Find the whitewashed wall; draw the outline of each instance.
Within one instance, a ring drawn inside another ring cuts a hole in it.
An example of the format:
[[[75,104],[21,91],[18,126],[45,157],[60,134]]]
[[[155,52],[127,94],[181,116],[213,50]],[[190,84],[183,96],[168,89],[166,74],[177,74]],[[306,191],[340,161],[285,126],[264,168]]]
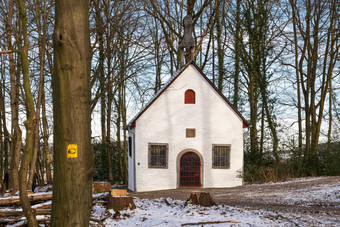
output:
[[[135,174],[135,129],[132,130],[128,132],[128,136],[132,138],[131,148],[132,150],[131,155],[131,157],[129,153],[128,155],[128,188],[131,190],[135,191],[135,179],[136,181]]]
[[[136,121],[135,135],[136,169],[136,191],[146,191],[178,188],[178,177],[177,164],[178,154],[185,150],[193,150],[200,154],[202,158],[203,172],[201,173],[202,181],[202,187],[208,188],[217,187],[230,187],[242,184],[242,179],[237,177],[237,172],[243,169],[243,121],[227,104],[201,75],[194,66],[190,65]],[[158,169],[148,168],[148,143],[169,143],[168,169]],[[231,144],[230,161],[230,169],[212,169],[212,144]],[[184,104],[184,94],[187,89],[191,89],[195,91],[196,95],[196,104]],[[196,138],[186,138],[186,128],[196,128]],[[129,186],[133,181],[132,177],[130,180],[131,173],[129,173]],[[129,166],[133,161],[129,159]]]

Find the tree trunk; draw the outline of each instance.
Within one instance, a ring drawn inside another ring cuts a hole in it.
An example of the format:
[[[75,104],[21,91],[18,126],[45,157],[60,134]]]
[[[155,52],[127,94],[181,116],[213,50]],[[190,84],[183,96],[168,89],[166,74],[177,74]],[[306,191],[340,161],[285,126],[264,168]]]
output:
[[[89,4],[87,0],[57,0],[55,7],[54,53],[55,57],[54,67],[55,73],[52,78],[53,98],[54,128],[54,172],[51,226],[89,226],[92,204],[93,151],[91,145],[91,93],[90,78],[91,58],[89,24]]]
[[[5,113],[4,109],[5,110],[4,106],[5,98],[3,94],[3,80],[1,76],[0,79],[0,183],[3,178],[4,168],[4,139],[3,120],[4,118],[3,116]],[[1,68],[0,75],[4,75],[5,74],[2,66]],[[7,169],[6,170],[7,172]]]
[[[111,122],[112,104],[112,98],[113,96],[112,91],[112,87],[111,83],[108,83],[107,86],[107,102],[108,100],[107,107],[107,115],[106,119],[107,121],[107,125],[106,130],[107,128],[106,139],[107,139],[106,142],[107,160],[108,164],[108,172],[109,182],[112,183],[114,179],[112,171],[112,156],[111,151],[113,144],[112,146],[111,139]]]
[[[27,23],[25,5],[23,1],[19,0],[18,2],[20,19],[22,30],[22,35],[24,43],[23,50],[20,51],[22,62],[23,85],[25,97],[26,107],[26,113],[27,119],[25,122],[26,133],[25,148],[21,163],[19,175],[19,182],[20,200],[21,206],[25,215],[29,227],[34,227],[38,226],[38,224],[35,215],[35,211],[31,207],[28,197],[27,190],[28,192],[27,183],[28,168],[32,159],[35,133],[34,134],[35,126],[37,123],[35,113],[33,97],[30,86],[29,71],[29,65],[28,52],[29,44],[28,40]]]
[[[316,174],[320,167],[317,152],[322,121],[324,116],[325,100],[329,91],[330,85],[333,78],[333,70],[337,60],[336,55],[338,51],[338,42],[339,38],[338,19],[337,1],[316,2],[306,1],[298,8],[295,0],[289,1],[291,7],[294,33],[295,57],[295,63],[296,73],[299,77],[297,81],[302,93],[304,102],[305,124],[305,144],[304,163],[308,174]],[[299,121],[301,118],[302,106],[299,105]],[[322,19],[324,15],[327,15],[327,20]],[[299,132],[299,137],[302,137],[302,133]],[[306,16],[301,17],[301,13]],[[300,132],[302,130],[299,123]],[[301,141],[298,142],[300,147]]]
[[[4,86],[6,81],[5,70],[3,70],[2,73],[3,77],[2,78],[2,82],[0,82],[0,127],[1,133],[2,133],[0,137],[1,141],[1,151],[2,157],[0,158],[1,162],[1,167],[0,180],[3,179],[3,173],[7,171],[9,166],[9,151],[10,145],[9,147],[10,141],[10,135],[7,128],[6,112],[5,105],[6,98],[5,93],[6,93],[5,86]],[[4,66],[3,69],[5,68]]]
[[[241,46],[240,46],[242,41],[241,32],[241,19],[240,15],[241,11],[241,0],[237,0],[236,17],[236,25],[234,38],[234,42],[235,48],[234,46],[235,52],[235,66],[234,83],[233,100],[233,104],[236,109],[238,108],[239,94],[239,84],[240,66],[241,60],[240,62],[241,56]]]
[[[128,150],[127,143],[127,132],[125,129],[123,132],[124,143],[123,156],[123,163],[124,169],[123,174],[124,172],[123,180],[123,184],[126,184],[128,180],[128,159],[127,154]],[[122,111],[122,123],[123,125],[127,125],[126,110],[127,110],[126,105],[126,99],[125,101],[126,93],[126,87],[124,84],[123,93],[123,97],[122,95],[123,100]]]
[[[106,82],[104,70],[105,53],[104,44],[104,30],[105,30],[104,26],[103,17],[101,13],[103,11],[101,3],[101,1],[93,1],[95,13],[96,29],[96,34],[98,39],[98,43],[99,47],[98,48],[99,54],[98,67],[97,71],[99,79],[100,85],[100,90],[101,96],[100,94],[101,112],[101,125],[102,143],[105,144],[107,139],[106,138],[106,98],[105,94],[106,94],[105,84]]]
[[[13,53],[9,53],[9,66],[10,76],[11,90],[10,94],[11,100],[11,123],[13,131],[11,141],[11,151],[10,170],[9,174],[10,180],[10,187],[12,190],[12,194],[16,193],[19,189],[19,174],[18,170],[19,168],[20,156],[22,144],[22,132],[19,126],[18,116],[19,104],[19,79],[16,73],[15,64],[14,60]],[[12,43],[12,25],[13,9],[14,1],[10,0],[8,6],[9,4],[8,13],[8,18],[6,26],[7,30],[6,31],[7,45],[10,50],[13,48]]]
[[[36,107],[36,123],[34,131],[35,131],[34,145],[32,161],[30,166],[28,184],[28,188],[32,188],[32,182],[34,174],[36,168],[36,164],[38,156],[38,150],[40,147],[40,135],[39,131],[40,117],[40,111],[42,99],[42,95],[44,84],[44,73],[45,57],[45,53],[47,22],[48,18],[47,17],[47,5],[46,0],[44,0],[42,19],[40,16],[41,15],[40,10],[41,10],[38,4],[35,5],[36,16],[38,36],[39,52],[40,73],[40,77],[38,95]],[[43,22],[41,26],[41,19]]]
[[[48,131],[48,126],[46,114],[46,104],[44,87],[43,85],[42,90],[42,115],[43,133],[43,138],[44,146],[43,146],[45,162],[46,173],[47,183],[50,184],[52,183],[51,163],[50,156],[48,138],[49,138]]]
[[[220,2],[219,1],[215,16],[216,24],[216,37],[217,47],[218,67],[218,78],[217,89],[221,92],[223,92],[223,83],[225,71],[224,68],[224,50],[223,46],[224,38],[222,41],[222,28],[224,8],[224,4]]]

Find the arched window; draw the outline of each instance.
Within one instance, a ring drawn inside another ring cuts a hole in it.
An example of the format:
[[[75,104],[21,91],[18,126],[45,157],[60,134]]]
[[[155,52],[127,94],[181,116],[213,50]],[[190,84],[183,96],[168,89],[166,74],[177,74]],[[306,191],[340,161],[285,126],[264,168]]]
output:
[[[193,90],[189,89],[190,90],[186,90],[185,95],[185,104],[195,104],[195,92]]]

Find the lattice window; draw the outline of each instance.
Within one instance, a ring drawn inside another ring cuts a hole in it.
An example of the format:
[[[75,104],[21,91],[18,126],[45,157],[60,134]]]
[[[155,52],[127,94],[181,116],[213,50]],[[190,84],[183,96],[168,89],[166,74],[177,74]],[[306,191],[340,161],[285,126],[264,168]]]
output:
[[[189,89],[190,90],[186,90],[185,95],[185,104],[195,104],[195,92],[193,90]]]
[[[168,162],[167,163],[168,155],[168,144],[153,144],[149,143],[149,168],[167,168]]]
[[[212,152],[212,168],[230,168],[230,145],[213,145]]]

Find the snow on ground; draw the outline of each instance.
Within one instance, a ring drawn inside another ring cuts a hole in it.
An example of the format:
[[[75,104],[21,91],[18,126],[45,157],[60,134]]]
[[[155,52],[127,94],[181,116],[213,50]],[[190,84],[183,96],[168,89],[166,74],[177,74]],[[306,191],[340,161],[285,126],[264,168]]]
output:
[[[340,202],[340,182],[330,183],[332,184],[314,186],[310,188],[307,188],[301,189],[293,193],[291,193],[285,194],[283,198],[288,204],[305,203],[305,205],[311,205],[317,203],[315,202],[324,203]]]
[[[224,226],[324,226],[340,226],[339,215],[330,215],[322,211],[313,212],[304,214],[299,212],[278,210],[274,211],[266,210],[266,206],[261,209],[257,210],[246,208],[240,208],[222,205],[210,207],[203,207],[189,204],[185,206],[185,201],[177,200],[171,198],[149,199],[145,199],[133,198],[137,208],[134,210],[122,210],[118,218],[114,218],[114,211],[111,210],[107,211],[104,205],[98,204],[93,207],[93,217],[99,220],[105,218],[107,219],[102,223],[106,226],[139,226],[143,227],[162,226],[180,226],[189,223],[229,221],[235,221],[237,222],[225,223],[204,224],[204,227],[213,226],[217,227]],[[296,190],[285,191],[281,190],[265,191],[257,190],[248,193],[250,197],[258,197],[264,199],[268,198],[272,202],[284,205],[305,206],[314,206],[319,203],[322,206],[331,206],[340,207],[340,182],[332,182],[310,187],[303,187]],[[321,178],[302,178],[290,181],[277,183],[268,183],[268,185],[285,184],[296,182],[306,182]],[[184,225],[187,226],[203,226],[201,225]],[[267,184],[260,184],[259,187]]]
[[[92,218],[98,220],[103,220],[102,225],[95,221],[91,221],[90,226],[121,226],[125,227],[134,226],[146,227],[159,226],[157,227],[168,226],[175,227],[190,223],[209,222],[223,222],[230,221],[230,223],[224,223],[204,224],[203,227],[245,226],[249,227],[258,226],[340,226],[340,220],[339,213],[330,214],[326,211],[318,210],[317,213],[313,211],[307,213],[291,211],[266,209],[266,203],[262,209],[256,209],[244,208],[221,205],[210,207],[204,207],[189,204],[185,206],[185,201],[170,198],[148,199],[133,198],[137,208],[133,210],[127,209],[120,212],[117,218],[113,210],[106,210],[106,206],[101,202],[108,193],[94,194],[93,197],[96,201],[92,211]],[[337,209],[340,208],[340,182],[336,181],[304,187],[304,184],[314,180],[328,178],[324,177],[322,178],[300,178],[292,181],[254,185],[254,189],[259,186],[260,190],[252,190],[243,194],[247,202],[248,198],[270,200],[270,202],[284,205],[292,205],[300,210],[300,206],[326,207],[331,206]],[[261,188],[266,185],[271,185],[278,186],[288,184],[294,182],[302,182],[303,186],[295,189],[286,191],[281,189],[277,190],[270,187]],[[50,186],[40,189],[35,195],[49,193]],[[46,202],[32,207],[51,205],[51,201]],[[46,215],[40,215],[39,218],[45,220],[50,217]],[[2,207],[0,211],[6,211],[7,207]],[[187,226],[203,226],[201,225],[184,225]],[[12,226],[18,226],[18,223]]]
[[[340,202],[340,182],[331,182],[333,183],[321,184],[317,185],[310,187],[310,186],[296,190],[286,191],[278,191],[274,190],[271,192],[263,191],[263,193],[255,192],[249,192],[248,195],[251,196],[267,196],[265,197],[271,196],[271,199],[275,201],[283,204],[292,205],[315,205],[315,203],[323,203],[321,204],[329,203]],[[289,184],[299,182],[308,183],[306,182],[329,178],[331,177],[307,177],[305,178],[299,178],[283,182],[272,183],[258,184],[253,184],[253,186],[279,185]]]
[[[164,198],[151,200],[134,198],[134,201],[137,207],[134,211],[128,209],[120,212],[120,216],[117,220],[112,218],[114,213],[111,209],[109,213],[105,212],[105,207],[101,205],[97,205],[93,207],[93,217],[100,219],[103,215],[112,216],[103,223],[106,226],[122,226],[126,227],[133,226],[145,226],[149,227],[154,226],[181,226],[182,224],[204,222],[232,221],[231,223],[209,224],[203,226],[260,226],[287,225],[291,224],[275,213],[261,210],[249,211],[248,210],[221,205],[210,207],[206,207],[191,205],[184,206],[185,201],[176,200],[169,198],[166,199],[170,205],[168,205]],[[189,227],[194,225],[185,225]]]

